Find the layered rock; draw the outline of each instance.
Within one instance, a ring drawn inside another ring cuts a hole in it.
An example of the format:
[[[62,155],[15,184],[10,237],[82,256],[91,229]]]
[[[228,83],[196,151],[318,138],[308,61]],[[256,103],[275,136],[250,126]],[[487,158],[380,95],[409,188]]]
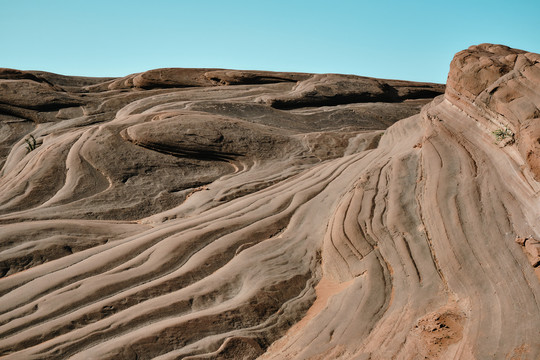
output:
[[[533,147],[527,143],[536,126],[530,115],[538,95],[537,55],[485,43],[455,55],[445,94],[441,85],[328,74],[322,75],[207,69],[159,69],[118,79],[71,78],[48,73],[5,70],[0,84],[13,90],[26,87],[28,82],[58,98],[47,108],[35,107],[28,92],[13,101],[14,90],[3,95],[7,105],[22,110],[0,114],[2,144],[0,188],[0,352],[5,358],[144,359],[537,359],[540,355],[537,328],[540,318],[540,287],[537,257],[540,210]],[[498,141],[492,132],[502,126],[515,141]]]
[[[451,63],[446,92],[446,98],[455,105],[460,108],[490,130],[510,139],[516,142],[521,155],[527,162],[536,179],[540,179],[540,97],[540,55],[510,48],[501,45],[481,44],[458,53]]]

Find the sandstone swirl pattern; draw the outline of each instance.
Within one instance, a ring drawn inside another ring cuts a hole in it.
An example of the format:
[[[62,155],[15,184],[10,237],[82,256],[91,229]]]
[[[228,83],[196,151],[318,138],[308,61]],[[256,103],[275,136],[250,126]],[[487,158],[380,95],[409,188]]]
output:
[[[535,240],[540,238],[539,168],[540,55],[484,43],[457,54],[452,63],[446,90],[439,85],[326,74],[322,75],[203,69],[159,69],[118,79],[69,77],[54,74],[3,69],[0,74],[0,355],[10,359],[540,359],[540,295]],[[505,138],[497,142],[492,132],[502,130]],[[515,238],[527,238],[520,247]]]

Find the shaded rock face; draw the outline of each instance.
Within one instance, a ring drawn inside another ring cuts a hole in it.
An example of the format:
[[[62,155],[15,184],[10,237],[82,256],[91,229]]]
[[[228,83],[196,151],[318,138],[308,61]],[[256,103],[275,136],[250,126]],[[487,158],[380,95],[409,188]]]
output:
[[[75,77],[7,69],[0,70],[0,293],[0,354],[8,359],[426,359],[539,359],[538,326],[540,322],[538,248],[540,210],[533,149],[534,115],[540,81],[535,76],[537,55],[485,43],[455,55],[447,86],[331,74],[278,73],[213,69],[158,69],[117,79]],[[492,131],[503,125],[502,140],[497,142]]]

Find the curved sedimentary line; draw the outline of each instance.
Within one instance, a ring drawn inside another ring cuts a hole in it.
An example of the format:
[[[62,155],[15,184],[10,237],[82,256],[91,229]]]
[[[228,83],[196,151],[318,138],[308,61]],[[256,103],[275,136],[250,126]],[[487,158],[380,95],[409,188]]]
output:
[[[62,188],[52,197],[47,201],[39,206],[44,207],[60,205],[75,201],[92,196],[105,190],[111,186],[110,180],[108,179],[88,162],[81,153],[81,150],[85,144],[91,137],[96,128],[81,131],[75,134],[78,138],[70,149],[66,159],[66,179]],[[80,191],[83,188],[91,188],[91,193],[86,190]],[[93,182],[88,180],[93,178]]]
[[[456,190],[457,197],[456,198],[456,203],[454,206],[456,216],[458,217],[455,224],[462,224],[466,226],[463,231],[467,232],[458,237],[447,233],[447,236],[453,239],[451,243],[461,243],[466,244],[463,249],[470,249],[472,254],[474,259],[477,259],[473,262],[469,262],[469,266],[479,266],[480,272],[476,271],[474,272],[478,275],[483,273],[485,281],[479,281],[477,282],[488,286],[492,283],[490,279],[493,277],[499,279],[505,276],[490,275],[484,270],[485,266],[483,264],[495,261],[502,261],[507,258],[500,256],[503,254],[498,251],[494,252],[489,250],[489,257],[481,256],[479,251],[475,250],[478,246],[478,236],[482,237],[489,233],[486,228],[484,233],[477,233],[477,230],[473,231],[478,234],[473,235],[466,227],[470,227],[468,219],[474,218],[475,214],[485,214],[487,209],[485,205],[489,204],[488,199],[494,200],[493,193],[498,194],[503,191],[500,187],[489,192],[480,191],[475,177],[476,171],[464,178],[471,183],[467,186],[474,186],[473,190],[463,190],[465,189]],[[469,213],[465,216],[462,211],[456,210],[461,206],[468,203],[470,199],[469,194],[473,193],[477,193],[481,197],[477,201],[471,203],[484,204],[482,208],[467,210]],[[475,151],[475,156],[471,150],[462,149],[462,153],[466,154],[464,158],[465,160],[474,156],[471,160],[477,163],[479,168],[482,167],[483,173],[488,165],[489,166],[491,159],[487,160],[477,161],[473,158],[480,152]],[[481,319],[484,317],[483,312],[485,305],[475,299],[470,305],[472,309],[470,313],[475,315],[475,319]],[[504,307],[501,303],[500,305],[501,295],[493,292],[486,289],[486,293],[490,293],[494,294],[495,303],[499,304],[499,310],[495,312],[499,314],[499,326],[502,326],[501,318],[502,314],[502,308],[508,309],[513,307],[507,303]],[[436,146],[449,148],[442,153],[449,154],[451,153],[456,154],[456,149],[460,149],[460,146],[465,146],[456,144],[455,146],[451,147],[448,146],[448,138],[446,138],[445,142],[439,141]],[[479,338],[482,326],[478,321],[470,324],[475,328],[474,332],[468,331],[468,338],[471,339]],[[444,200],[441,198],[439,202],[442,214],[452,214],[452,212],[445,211],[443,205]],[[444,120],[441,124],[456,124],[456,119],[450,123],[449,118],[443,118]],[[501,342],[495,336],[491,341],[497,346],[501,346]],[[465,254],[462,249],[461,253],[462,260],[457,260],[461,263],[466,263],[466,259],[462,257],[466,255]],[[463,181],[458,181],[456,186],[462,188],[464,184]],[[453,228],[453,232],[460,230],[462,225],[458,225]],[[502,349],[500,350],[492,350],[491,354],[495,355],[499,351],[505,352]],[[470,281],[469,284],[462,282],[462,286],[466,288],[471,286]],[[502,237],[493,236],[496,234],[491,234],[492,239],[500,238]],[[499,213],[498,216],[506,221],[504,215],[502,217]],[[442,265],[443,268],[449,269],[448,265]],[[489,150],[481,153],[482,154],[489,154]],[[447,156],[448,160],[446,162],[451,161],[455,161]],[[482,248],[482,253],[486,252],[486,248]],[[496,268],[490,267],[490,273]],[[499,229],[500,229],[500,222],[496,222]],[[454,284],[451,288],[459,289]],[[488,196],[487,199],[483,199],[482,196]],[[468,139],[474,139],[474,135],[473,135]],[[433,174],[433,170],[427,170],[432,174]],[[447,225],[446,228],[452,228],[452,226]],[[456,249],[456,245],[449,247]],[[459,237],[464,241],[458,241]],[[461,161],[462,164],[467,162],[465,161]],[[503,236],[502,239],[506,239],[508,238]],[[435,138],[431,138],[432,143]],[[497,182],[492,182],[492,184],[497,184]],[[510,226],[507,222],[506,227]],[[460,116],[454,113],[454,116]],[[464,290],[458,290],[459,293]],[[468,239],[474,240],[470,242]],[[466,144],[473,144],[469,142]],[[463,176],[463,172],[460,174]],[[484,323],[487,320],[483,320]]]
[[[339,229],[341,226],[341,224],[344,220],[343,215],[340,214],[347,214],[347,211],[351,210],[350,209],[350,203],[351,199],[349,194],[342,200],[342,205],[341,205],[343,210],[337,210],[337,212],[338,216],[336,217],[337,216],[332,217],[328,234],[329,244],[331,244],[332,248],[336,251],[336,245],[335,240],[338,239],[331,235],[333,230],[331,229]],[[297,348],[294,344],[298,343],[298,344],[302,343],[301,347],[307,347],[309,343],[313,343],[313,338],[311,338],[310,342],[306,342],[306,343],[303,342],[298,339],[293,342],[291,342],[286,348],[286,349],[290,349],[285,352],[287,353],[292,354],[297,354],[294,356],[300,356],[300,350],[294,350],[292,349]],[[391,300],[392,298],[390,295],[387,299],[386,306],[385,308],[385,305],[380,305],[383,307],[375,308],[373,309],[374,313],[378,313],[382,315],[379,316],[383,316],[381,312],[384,309],[391,304]],[[386,187],[386,182],[380,182],[378,179],[382,178],[380,176],[376,176],[375,179],[377,179],[377,184],[377,188],[384,187],[382,188]],[[344,249],[347,249],[350,245],[346,237],[341,237],[341,239],[345,242],[343,243]],[[391,268],[387,261],[381,260],[380,264],[383,264],[383,268]],[[376,233],[371,235],[377,238],[381,236],[382,234],[384,238],[385,237],[388,236],[388,233],[382,233],[378,236]],[[325,253],[325,251],[323,251],[323,258],[324,258],[328,259],[333,257],[328,253]],[[359,193],[360,199],[356,201],[358,201],[358,203],[365,203],[365,200],[361,197],[363,197],[362,193]],[[318,324],[326,324],[325,320],[319,319],[318,320]],[[320,342],[322,343],[326,343],[329,341],[326,339],[321,338]],[[382,223],[377,224],[373,223],[374,228],[375,227],[379,226],[383,226]],[[356,222],[359,220],[354,219],[354,217],[351,217],[349,221],[352,221]],[[364,329],[368,332],[371,327],[366,325],[367,327]],[[365,255],[368,256],[372,256],[373,252],[370,252]],[[352,258],[355,262],[357,260],[356,256],[350,258],[352,261]],[[380,210],[376,210],[377,213],[383,213],[383,211],[379,209]],[[372,160],[369,162],[372,164],[378,163]],[[341,335],[337,334],[336,333],[336,338],[339,339]],[[376,190],[375,194],[379,194],[381,192]],[[368,214],[372,213],[373,210],[371,210],[366,213]],[[383,288],[387,288],[389,286],[387,285],[383,285]],[[332,351],[332,346],[330,346],[328,351]],[[332,226],[333,223],[338,224],[336,228],[336,226]],[[354,331],[355,334],[358,334],[358,331]],[[343,259],[347,257],[340,256]],[[373,195],[374,199],[377,195]],[[323,269],[325,268],[324,265],[324,261],[323,264]],[[367,274],[369,275],[370,273],[368,270]],[[268,351],[272,352],[272,348]],[[329,353],[327,353],[327,356],[330,356]],[[332,268],[328,268],[327,271],[331,269]],[[360,273],[364,273],[365,272],[360,271]],[[377,154],[381,156],[381,153]],[[379,202],[375,202],[376,205]],[[378,205],[374,206],[378,208]],[[374,216],[370,216],[371,219]],[[336,259],[332,259],[333,262]],[[388,294],[390,294],[390,291],[388,291]],[[382,283],[385,284],[384,280]],[[304,355],[302,356],[308,356],[306,355],[308,354]],[[362,258],[361,263],[363,260]],[[342,333],[339,334],[343,335]],[[379,250],[376,251],[379,252]],[[330,327],[327,328],[330,329]],[[316,350],[313,351],[316,352]],[[324,311],[323,314],[325,313]]]
[[[57,141],[45,144],[28,154],[29,159],[18,165],[17,167],[1,178],[0,187],[4,196],[10,196],[3,203],[2,208],[6,209],[17,209],[17,207],[23,207],[29,209],[12,211],[8,214],[0,216],[0,220],[6,218],[32,211],[31,206],[35,207],[40,205],[47,201],[53,195],[47,192],[57,192],[56,189],[61,187],[64,182],[65,165],[63,160],[65,148],[69,147],[74,140],[73,136],[65,135]],[[47,161],[51,157],[57,157],[59,161],[55,163],[56,169],[49,166]],[[52,176],[48,171],[55,171],[54,182],[50,181]],[[16,190],[22,186],[26,187],[21,194]],[[49,191],[44,193],[38,190],[41,186]],[[63,141],[67,139],[67,144]],[[55,188],[47,189],[52,186]],[[45,176],[45,180],[41,179]]]
[[[309,199],[309,197],[304,200],[296,205],[297,206],[302,204]],[[320,185],[316,187],[316,188],[320,189],[313,194],[315,194],[321,191]],[[304,181],[300,181],[298,182],[303,185],[302,186],[304,189],[305,187]],[[191,227],[190,231],[196,231],[196,228]],[[336,175],[331,175],[331,173],[327,174],[330,175],[333,177],[338,176]],[[253,210],[249,210],[249,209],[245,212],[248,213],[252,211]],[[200,253],[200,251],[196,251],[193,253]],[[90,257],[88,261],[92,261],[92,259]],[[103,282],[103,279],[100,279],[100,282]],[[235,218],[238,216],[230,216]],[[162,261],[158,261],[158,263],[162,263]],[[69,283],[73,283],[72,279]],[[292,199],[296,198],[297,197],[296,195]],[[70,272],[73,272],[71,271],[73,270],[69,269]],[[327,183],[330,180],[326,180]],[[58,303],[61,303],[61,301],[58,301]],[[305,191],[306,190],[302,190],[300,193],[303,191]],[[145,273],[148,274],[147,270]],[[298,191],[296,194],[299,194]],[[240,220],[239,223],[242,223]],[[318,180],[317,183],[319,183],[320,184]],[[293,204],[295,201],[293,200]],[[271,223],[273,222],[271,221],[270,221]],[[87,274],[89,273],[87,272],[86,272]]]
[[[529,219],[528,224],[535,232],[540,231],[537,227],[537,219],[540,215],[535,204],[535,190],[529,185],[529,181],[523,176],[523,172],[519,168],[519,164],[514,163],[515,157],[512,149],[500,151],[501,150],[489,141],[479,141],[474,139],[482,138],[482,132],[477,131],[475,127],[468,129],[468,138],[482,153],[485,158],[491,164],[490,168],[494,169],[493,174],[501,180],[498,183],[504,184],[506,191],[512,194],[514,198],[519,199],[522,208],[527,209],[522,213]],[[453,128],[462,129],[466,126],[465,119],[456,109],[456,107],[445,101],[437,110],[441,109],[445,114],[455,120],[445,125]],[[503,175],[499,171],[504,170],[504,182]]]

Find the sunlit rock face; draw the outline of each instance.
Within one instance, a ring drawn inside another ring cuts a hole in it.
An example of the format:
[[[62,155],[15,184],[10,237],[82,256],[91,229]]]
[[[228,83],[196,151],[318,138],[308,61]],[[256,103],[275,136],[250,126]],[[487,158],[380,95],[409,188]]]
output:
[[[493,131],[509,129],[508,134],[517,145],[518,150],[537,180],[540,179],[540,55],[510,48],[500,45],[482,44],[457,53],[451,64],[446,93],[446,98],[480,123]]]
[[[0,68],[0,354],[7,359],[532,359],[539,359],[540,285],[538,278],[540,223],[538,168],[540,74],[539,55],[483,43],[457,54],[451,65],[447,86],[333,74],[285,73],[212,69],[158,69],[121,78],[87,78]]]

